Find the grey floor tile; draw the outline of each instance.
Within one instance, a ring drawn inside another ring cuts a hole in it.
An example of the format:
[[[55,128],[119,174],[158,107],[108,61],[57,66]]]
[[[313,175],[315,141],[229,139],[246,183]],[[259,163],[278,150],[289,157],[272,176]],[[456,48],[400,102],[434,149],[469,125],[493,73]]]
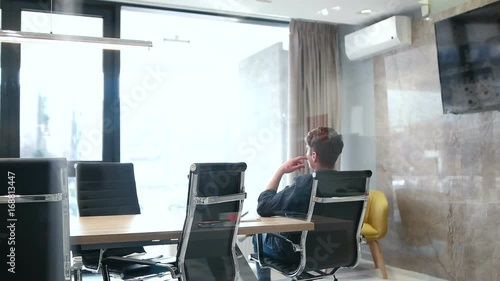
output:
[[[385,281],[381,275],[380,270],[374,268],[373,262],[366,260],[361,260],[359,265],[355,268],[349,269],[342,269],[335,275],[339,281]],[[389,280],[406,281],[447,281],[442,279],[437,278],[423,274],[387,266],[387,271],[389,276]],[[101,281],[102,277],[98,275],[86,273],[83,277],[83,281]],[[272,271],[272,281],[289,281],[287,278],[275,271]],[[148,281],[157,281],[164,280],[167,278],[156,278],[152,279],[148,279]],[[333,278],[322,279],[325,280],[333,280]],[[251,266],[254,270],[254,265],[252,262]]]

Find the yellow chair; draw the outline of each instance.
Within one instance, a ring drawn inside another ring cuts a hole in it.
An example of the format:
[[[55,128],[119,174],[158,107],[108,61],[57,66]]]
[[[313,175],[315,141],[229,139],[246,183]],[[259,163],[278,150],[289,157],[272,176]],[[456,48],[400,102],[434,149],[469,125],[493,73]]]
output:
[[[368,198],[364,221],[361,232],[369,245],[373,260],[376,268],[380,268],[384,279],[388,279],[383,257],[378,241],[386,235],[388,226],[388,202],[384,193],[377,190],[370,190]]]

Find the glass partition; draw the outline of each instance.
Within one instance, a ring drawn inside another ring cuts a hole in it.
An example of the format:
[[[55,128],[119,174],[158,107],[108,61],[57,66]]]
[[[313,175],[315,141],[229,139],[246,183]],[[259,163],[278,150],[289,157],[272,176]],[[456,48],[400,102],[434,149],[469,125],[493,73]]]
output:
[[[245,176],[245,185],[249,196],[244,205],[245,210],[255,211],[258,195],[267,185],[275,170],[286,158],[287,130],[288,63],[288,25],[273,26],[260,23],[241,22],[233,19],[153,10],[127,8],[122,10],[121,34],[125,38],[153,40],[153,47],[150,51],[138,50],[122,50],[120,83],[121,115],[121,162],[134,162],[141,206],[144,212],[158,213],[171,212],[184,216],[188,182],[187,176],[191,164],[197,162],[247,162],[248,166]]]

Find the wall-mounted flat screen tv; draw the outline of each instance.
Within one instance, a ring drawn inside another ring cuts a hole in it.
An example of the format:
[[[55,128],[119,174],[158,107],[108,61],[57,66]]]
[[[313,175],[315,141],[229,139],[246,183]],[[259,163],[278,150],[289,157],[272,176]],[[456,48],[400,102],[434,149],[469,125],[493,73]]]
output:
[[[435,23],[435,27],[438,55],[439,73],[440,77],[443,112],[455,114],[470,113],[494,110],[500,110],[500,2],[497,2]]]

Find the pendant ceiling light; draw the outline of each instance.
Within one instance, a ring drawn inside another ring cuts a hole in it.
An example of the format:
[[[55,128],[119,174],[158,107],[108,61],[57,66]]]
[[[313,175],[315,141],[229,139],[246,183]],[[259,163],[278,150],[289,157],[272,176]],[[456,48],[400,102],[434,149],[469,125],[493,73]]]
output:
[[[51,31],[50,33],[30,32],[10,30],[4,30],[0,29],[0,42],[13,43],[62,43],[83,44],[86,46],[92,46],[104,49],[109,49],[118,50],[130,47],[143,47],[152,48],[152,41],[134,40],[117,38],[101,37],[83,36],[73,35],[55,34]],[[51,21],[52,23],[52,16],[53,12],[52,7],[52,0],[51,1],[51,9],[50,13]]]
[[[128,47],[152,47],[152,42],[150,41],[135,40],[116,38],[96,37],[86,36],[68,35],[48,33],[27,32],[7,30],[0,30],[0,42],[13,43],[73,43],[90,45],[104,49],[110,49],[119,50]]]

